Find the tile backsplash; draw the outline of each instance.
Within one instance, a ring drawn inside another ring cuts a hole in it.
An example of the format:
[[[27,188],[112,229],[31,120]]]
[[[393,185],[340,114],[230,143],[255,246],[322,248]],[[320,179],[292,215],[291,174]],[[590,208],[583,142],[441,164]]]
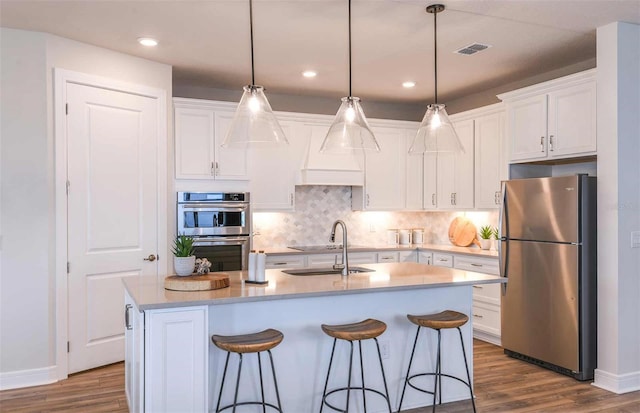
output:
[[[425,232],[425,243],[450,245],[448,237],[448,230],[451,220],[457,216],[466,215],[478,228],[483,225],[497,226],[498,220],[498,211],[468,211],[434,212],[423,211],[409,212],[375,212],[351,210],[351,186],[296,186],[296,203],[295,212],[267,213],[253,213],[253,228],[255,233],[253,243],[254,249],[259,249],[300,245],[319,245],[328,244],[331,226],[335,220],[340,219],[346,222],[350,244],[359,245],[386,244],[386,230],[392,228],[402,229],[423,228]]]

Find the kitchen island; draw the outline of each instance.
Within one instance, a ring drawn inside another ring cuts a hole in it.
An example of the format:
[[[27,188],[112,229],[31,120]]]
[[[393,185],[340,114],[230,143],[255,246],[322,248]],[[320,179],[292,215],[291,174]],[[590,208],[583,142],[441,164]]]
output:
[[[363,264],[374,271],[347,275],[292,276],[277,270],[267,270],[268,285],[245,284],[246,272],[230,272],[230,287],[219,290],[196,292],[167,291],[163,287],[163,279],[143,278],[125,280],[127,312],[126,390],[131,412],[210,411],[215,405],[225,354],[210,343],[211,334],[229,335],[256,332],[266,328],[276,328],[284,333],[284,341],[273,351],[284,411],[293,412],[318,411],[332,342],[320,329],[321,323],[338,324],[355,322],[371,317],[386,322],[388,329],[380,338],[392,406],[397,406],[416,328],[407,320],[406,314],[427,314],[449,309],[471,314],[472,307],[472,285],[506,282],[502,278],[485,274],[413,263]],[[444,333],[443,338],[443,366],[449,373],[463,377],[465,373],[457,335]],[[413,366],[433,370],[435,355],[435,334],[422,332]],[[382,387],[374,343],[364,342],[363,347],[367,386]],[[257,362],[253,355],[247,358],[243,367],[242,397],[258,397]],[[329,386],[343,386],[346,381],[348,345],[336,347],[337,372]],[[443,403],[468,398],[468,390],[461,384],[444,382],[443,387]],[[415,391],[407,392],[403,405],[406,409],[431,404],[431,397]],[[471,322],[462,328],[472,372],[472,337]],[[386,411],[383,398],[367,396],[369,412]],[[237,359],[232,357],[230,374],[235,377]],[[265,382],[267,393],[272,394],[272,383]],[[354,380],[359,380],[359,369],[354,368]],[[224,403],[233,395],[225,392]]]

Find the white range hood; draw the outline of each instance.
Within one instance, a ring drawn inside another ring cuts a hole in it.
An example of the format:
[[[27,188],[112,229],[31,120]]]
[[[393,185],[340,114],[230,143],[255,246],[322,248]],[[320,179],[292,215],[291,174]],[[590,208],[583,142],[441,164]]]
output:
[[[361,165],[364,165],[364,158],[362,154],[332,154],[320,153],[320,148],[328,129],[326,125],[310,125],[310,134],[297,185],[329,185],[352,186],[364,186],[364,172]]]

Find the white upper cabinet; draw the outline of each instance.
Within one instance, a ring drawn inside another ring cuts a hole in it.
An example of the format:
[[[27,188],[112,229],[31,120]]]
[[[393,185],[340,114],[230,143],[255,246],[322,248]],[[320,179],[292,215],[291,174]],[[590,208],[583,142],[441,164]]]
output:
[[[230,149],[221,147],[233,116],[235,105],[226,104],[194,99],[182,99],[174,98],[175,145],[175,171],[177,179],[211,179],[234,180],[247,180],[247,151],[243,148]]]
[[[405,143],[404,153],[406,157],[406,197],[405,208],[411,210],[419,210],[423,209],[424,191],[424,175],[425,177],[423,155],[409,155],[408,152],[418,129],[408,129],[405,131],[406,135],[406,145]]]
[[[404,129],[374,127],[372,129],[380,147],[380,152],[365,151],[365,179],[363,203],[363,209],[374,210],[400,210],[405,208],[405,182],[406,142]],[[360,188],[353,188],[354,193],[360,192]],[[359,196],[354,196],[355,201]]]
[[[507,134],[510,145],[510,160],[514,162],[535,161],[596,155],[596,90],[595,71],[594,69],[500,95],[498,96],[506,103],[507,119]]]
[[[501,203],[501,181],[507,179],[507,162],[504,141],[504,109],[475,117],[475,208],[498,208]]]
[[[438,154],[437,161],[437,196],[436,196],[438,208],[445,209],[470,209],[474,207],[474,121],[470,120],[452,121],[455,129],[464,149],[464,153],[444,153]]]
[[[306,142],[299,136],[297,123],[290,121],[279,121],[281,126],[290,144],[288,145],[253,147],[249,148],[249,172],[252,207],[254,211],[294,211],[295,200],[294,196],[295,190],[296,177],[299,172],[301,160]]]

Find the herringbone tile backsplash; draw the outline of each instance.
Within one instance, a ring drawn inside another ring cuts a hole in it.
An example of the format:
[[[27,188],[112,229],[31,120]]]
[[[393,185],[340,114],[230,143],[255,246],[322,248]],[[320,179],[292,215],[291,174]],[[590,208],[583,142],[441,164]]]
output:
[[[254,236],[253,245],[257,249],[302,245],[319,245],[328,244],[331,226],[335,220],[342,219],[347,225],[350,245],[374,245],[386,243],[386,230],[392,228],[402,229],[423,228],[425,232],[425,243],[450,245],[448,238],[448,228],[451,221],[456,216],[465,215],[473,221],[478,228],[483,225],[497,225],[498,211],[442,212],[364,212],[351,210],[351,186],[297,186],[295,196],[295,212],[269,213],[253,213]]]

